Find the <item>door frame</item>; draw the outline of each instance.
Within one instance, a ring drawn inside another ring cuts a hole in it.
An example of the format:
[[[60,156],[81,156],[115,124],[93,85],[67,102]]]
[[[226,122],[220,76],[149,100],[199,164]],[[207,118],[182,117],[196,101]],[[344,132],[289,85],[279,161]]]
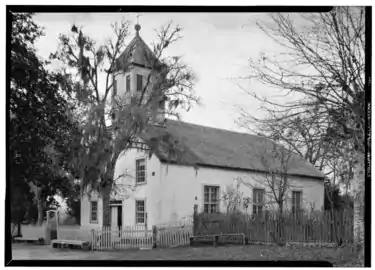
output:
[[[121,223],[123,226],[123,200],[111,200],[110,203],[110,208],[115,207],[117,207],[117,226],[115,227],[120,227],[118,226],[119,220],[120,219],[121,219]],[[112,208],[111,210],[111,228],[112,226]],[[119,209],[121,206],[121,214],[119,217],[119,211],[120,213]]]

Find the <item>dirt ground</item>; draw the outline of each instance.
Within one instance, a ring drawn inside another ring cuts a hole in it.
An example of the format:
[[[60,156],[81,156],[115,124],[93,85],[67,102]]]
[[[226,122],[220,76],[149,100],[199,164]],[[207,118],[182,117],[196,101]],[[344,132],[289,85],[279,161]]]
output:
[[[106,260],[237,260],[241,261],[246,260],[256,261],[263,260],[314,260],[312,261],[322,260],[329,261],[336,266],[347,266],[353,258],[347,249],[321,248],[293,248],[256,245],[238,246],[208,247],[185,247],[170,249],[160,249],[144,250],[103,252],[61,249],[54,249],[50,246],[42,246],[27,244],[13,244],[12,249],[12,256],[13,260]]]

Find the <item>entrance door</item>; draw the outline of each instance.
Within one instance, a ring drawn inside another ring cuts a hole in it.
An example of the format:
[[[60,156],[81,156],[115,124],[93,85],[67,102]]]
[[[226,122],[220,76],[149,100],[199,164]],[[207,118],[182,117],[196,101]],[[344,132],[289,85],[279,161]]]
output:
[[[118,206],[118,215],[117,224],[120,229],[122,228],[122,206]]]
[[[122,201],[120,200],[112,200],[110,201],[111,213],[111,231],[117,235],[120,236],[121,232],[120,232],[122,225]]]
[[[120,236],[121,234],[120,229],[121,231],[122,225],[122,206],[111,206],[111,231],[116,235]]]
[[[118,207],[116,206],[111,206],[111,230],[113,231],[117,231],[118,229]]]

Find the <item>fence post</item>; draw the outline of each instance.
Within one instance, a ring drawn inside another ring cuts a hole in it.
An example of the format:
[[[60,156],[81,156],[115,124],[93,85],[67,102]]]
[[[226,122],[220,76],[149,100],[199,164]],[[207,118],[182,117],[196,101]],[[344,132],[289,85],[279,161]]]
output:
[[[196,236],[197,235],[198,223],[198,205],[196,204],[194,204],[194,208],[192,209],[194,209],[193,220],[193,236]]]
[[[145,234],[145,239],[143,240],[143,244],[144,246],[147,245],[148,242],[147,237],[147,233],[148,223],[147,225],[148,221],[148,216],[146,211],[145,216],[145,228],[144,226]]]
[[[96,248],[97,243],[95,235],[95,230],[93,229],[91,229],[91,250],[95,250]]]
[[[156,248],[157,246],[157,229],[156,225],[153,225],[152,228],[152,239],[153,243],[152,241],[153,248]]]
[[[148,221],[148,216],[146,211],[145,216],[145,236],[147,239],[147,235]]]

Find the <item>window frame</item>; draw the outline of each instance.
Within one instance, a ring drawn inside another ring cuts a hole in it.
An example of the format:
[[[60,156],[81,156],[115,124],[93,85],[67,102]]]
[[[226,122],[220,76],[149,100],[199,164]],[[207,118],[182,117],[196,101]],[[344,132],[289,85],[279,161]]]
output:
[[[126,75],[125,76],[125,92],[127,93],[131,92],[131,76],[132,75],[128,74]]]
[[[146,207],[146,199],[136,199],[135,202],[135,224],[138,225],[145,225],[146,223],[146,214],[147,216]],[[139,202],[143,202],[143,224],[142,222],[138,222],[138,213],[141,213],[138,211],[138,207],[137,203]]]
[[[203,187],[203,212],[207,214],[219,213],[220,211],[220,186],[218,185],[208,185],[204,184]],[[216,190],[217,192],[217,198],[215,203],[212,199],[212,194],[211,190]],[[208,191],[208,200],[206,203],[206,196],[205,198],[206,191],[205,193],[207,187]],[[216,211],[214,212],[212,212],[212,205],[216,205]],[[206,205],[208,205],[207,210],[206,212]]]
[[[302,197],[303,195],[302,190],[292,190],[292,208],[291,210],[294,215],[299,213],[302,209]],[[295,198],[294,194],[299,194],[299,202],[298,206],[296,203],[297,199],[297,195]],[[298,209],[297,210],[296,212],[296,205]]]
[[[253,193],[252,208],[252,214],[255,215],[263,215],[264,211],[264,199],[265,189],[263,188],[253,188],[252,193]],[[259,202],[257,198],[260,198],[256,195],[261,194],[261,202]],[[257,209],[256,210],[256,211],[253,210]],[[260,208],[260,212],[259,210]]]
[[[147,182],[147,159],[144,157],[140,158],[137,158],[135,161],[135,184],[138,185],[146,184]],[[138,170],[138,166],[137,166],[139,161],[142,161],[140,160],[144,160],[144,181],[142,182],[138,182],[138,175],[139,171]]]
[[[90,203],[90,223],[97,224],[98,222],[98,201],[96,200],[91,200]],[[96,203],[96,220],[93,220],[93,203]]]

